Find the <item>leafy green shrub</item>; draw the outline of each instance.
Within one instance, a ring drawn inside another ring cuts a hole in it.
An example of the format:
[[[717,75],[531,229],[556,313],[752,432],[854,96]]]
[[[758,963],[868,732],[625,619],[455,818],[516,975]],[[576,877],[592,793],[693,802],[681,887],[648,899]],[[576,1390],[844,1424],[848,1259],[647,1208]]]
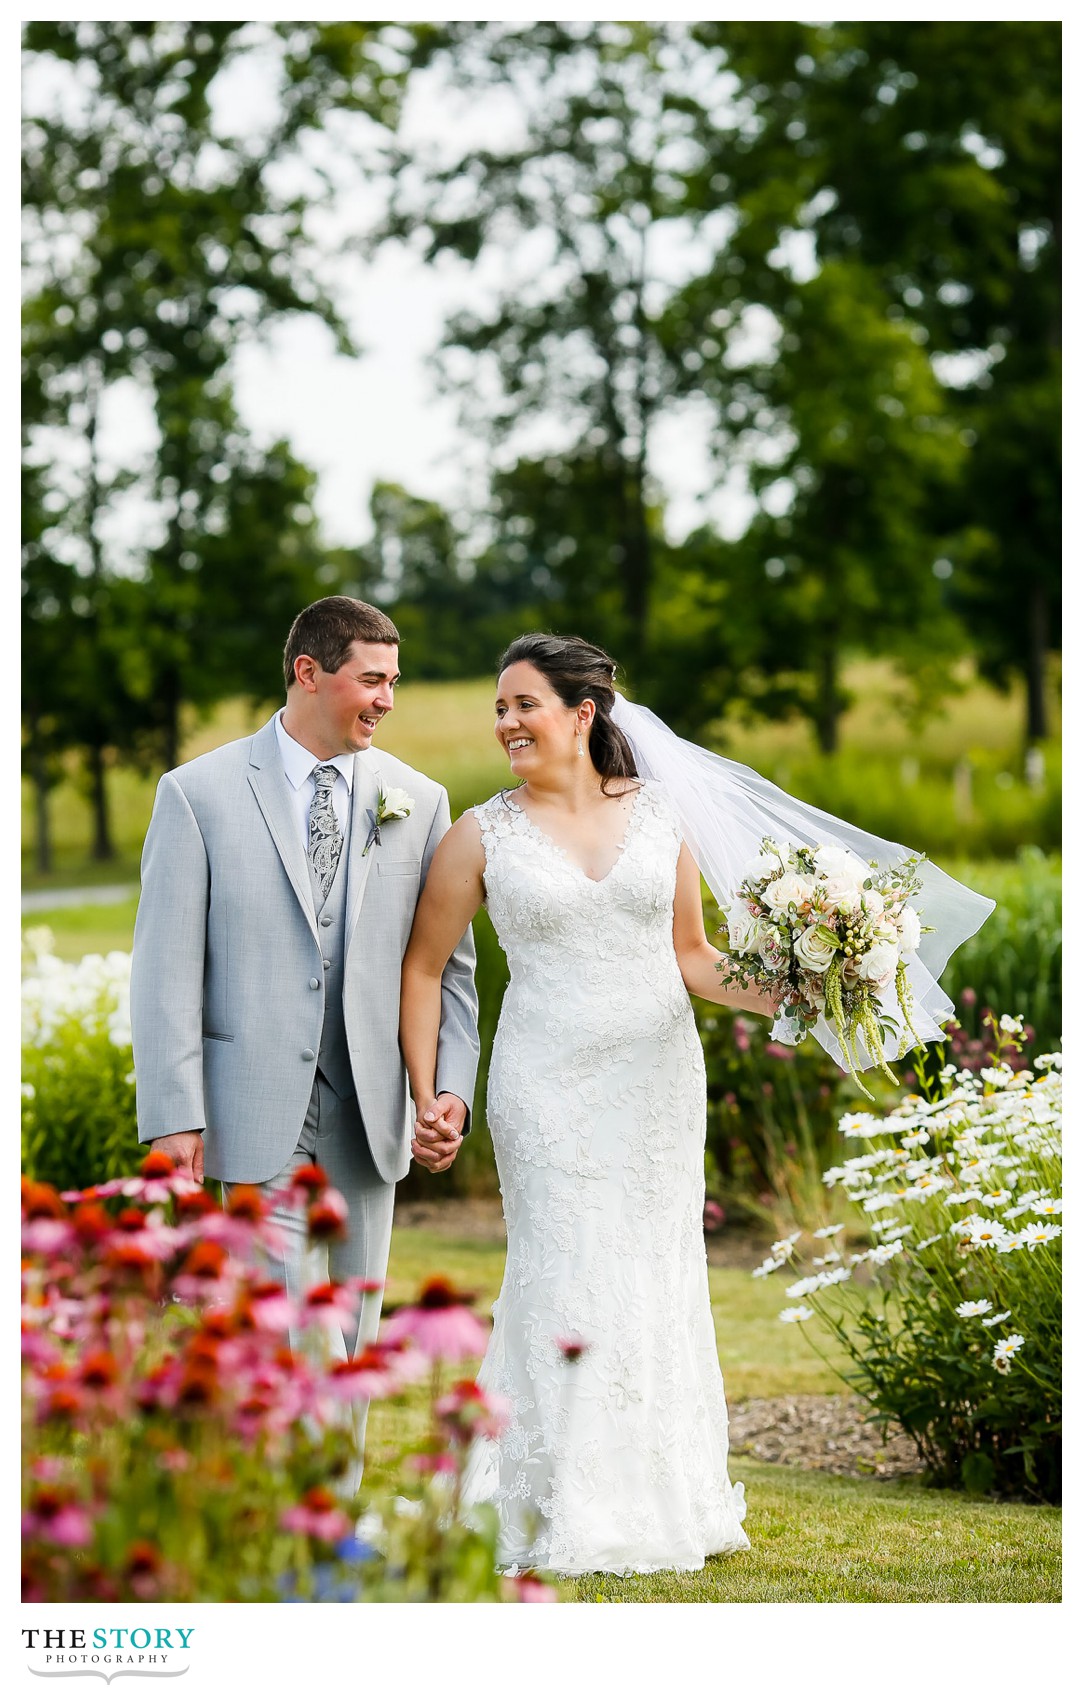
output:
[[[958,1021],[972,1034],[978,1034],[985,1010],[1026,1010],[1040,1049],[1059,1047],[1062,1025],[1062,943],[1060,863],[1033,847],[1022,849],[1014,863],[951,865],[952,874],[995,899],[998,906],[975,935],[961,946],[947,966],[942,982],[956,1004]]]
[[[25,1173],[62,1189],[77,1189],[132,1173],[146,1152],[136,1138],[135,1093],[128,998],[130,957],[124,952],[85,956],[78,964],[65,963],[52,954],[49,930],[37,927],[24,933],[22,1101],[22,1160]]]
[[[843,1377],[868,1400],[882,1426],[895,1421],[913,1438],[936,1484],[1057,1500],[1061,1481],[1061,1229],[1060,1056],[1042,1054],[1031,1068],[1014,1069],[1002,1059],[1017,1043],[1023,1022],[1004,1016],[992,1025],[995,1061],[977,1075],[950,1065],[884,1118],[864,1113],[843,1118],[842,1130],[866,1148],[823,1176],[863,1215],[867,1248],[844,1255],[843,1225],[836,1221],[816,1230],[809,1272],[785,1288],[789,1299],[803,1301],[780,1312],[780,1321],[802,1323],[818,1313],[851,1358]],[[796,1232],[780,1241],[755,1274],[766,1277],[795,1260]]]

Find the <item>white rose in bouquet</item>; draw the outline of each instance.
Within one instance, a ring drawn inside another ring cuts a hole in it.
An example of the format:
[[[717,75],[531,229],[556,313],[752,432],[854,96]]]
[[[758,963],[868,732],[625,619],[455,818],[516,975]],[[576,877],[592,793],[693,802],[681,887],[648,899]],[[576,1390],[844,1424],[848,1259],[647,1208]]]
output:
[[[812,860],[818,874],[825,880],[840,879],[852,887],[860,888],[869,871],[865,864],[850,852],[838,846],[826,845],[817,848],[813,853]]]
[[[765,888],[762,901],[773,911],[785,913],[791,904],[798,908],[812,901],[813,885],[808,879],[796,872],[789,872],[784,874]]]
[[[898,963],[898,950],[897,946],[885,940],[879,940],[865,953],[859,969],[860,978],[874,984],[881,985],[894,976]]]
[[[742,900],[731,906],[726,912],[727,932],[731,948],[743,952],[755,947],[754,942],[759,926],[759,921],[751,915],[746,905]]]
[[[900,952],[904,954],[911,953],[917,949],[921,936],[921,922],[917,912],[909,905],[904,905],[898,916],[898,943]]]
[[[876,920],[883,916],[885,909],[885,902],[880,892],[873,887],[863,893],[863,903],[866,914]]]
[[[765,967],[774,972],[785,966],[787,959],[787,954],[782,944],[780,934],[777,929],[769,925],[761,925],[758,946],[758,952]]]
[[[754,881],[772,876],[776,876],[785,869],[793,849],[787,841],[777,845],[772,841],[765,841],[773,846],[770,850],[765,849],[751,860],[746,868],[744,877]]]
[[[823,929],[817,924],[813,924],[800,933],[794,941],[794,951],[800,965],[813,973],[822,974],[829,966],[837,948],[837,942],[827,929]]]

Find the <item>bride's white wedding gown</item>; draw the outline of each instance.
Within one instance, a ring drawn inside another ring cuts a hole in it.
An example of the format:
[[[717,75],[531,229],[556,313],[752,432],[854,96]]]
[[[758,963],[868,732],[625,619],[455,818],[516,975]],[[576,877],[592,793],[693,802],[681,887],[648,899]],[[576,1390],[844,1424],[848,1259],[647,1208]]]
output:
[[[727,1411],[710,1309],[703,1228],[706,1073],[694,1019],[673,948],[673,900],[681,832],[659,787],[647,783],[636,793],[619,857],[606,878],[594,882],[505,795],[474,809],[484,842],[486,905],[512,970],[491,1059],[487,1103],[508,1232],[507,1264],[480,1383],[511,1402],[512,1422],[497,1440],[476,1442],[463,1478],[465,1502],[493,1501],[500,1517],[500,1564],[509,1569],[543,1568],[566,1574],[701,1568],[706,1555],[746,1548],[743,1487],[727,1477]]]

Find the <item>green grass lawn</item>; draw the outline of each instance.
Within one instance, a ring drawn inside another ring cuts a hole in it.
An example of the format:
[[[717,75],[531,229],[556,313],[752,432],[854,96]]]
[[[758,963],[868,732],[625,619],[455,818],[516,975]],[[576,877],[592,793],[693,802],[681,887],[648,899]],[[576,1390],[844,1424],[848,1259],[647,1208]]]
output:
[[[733,1457],[732,1475],[746,1483],[750,1551],[710,1560],[701,1572],[621,1578],[599,1575],[562,1582],[561,1598],[567,1601],[643,1603],[774,1602],[1051,1602],[1060,1598],[1060,1515],[1056,1509],[987,1502],[968,1495],[923,1487],[910,1480],[888,1482],[853,1479]],[[730,1402],[787,1393],[843,1392],[843,1384],[798,1328],[777,1323],[785,1279],[777,1275],[754,1281],[741,1269],[711,1268],[710,1285],[720,1359]],[[388,1282],[388,1302],[399,1303],[415,1295],[422,1278],[440,1272],[477,1296],[477,1308],[487,1310],[497,1293],[505,1261],[503,1245],[403,1227],[394,1230]],[[391,1485],[403,1454],[425,1449],[427,1394],[420,1389],[399,1400],[371,1406],[365,1484],[372,1491]],[[839,1363],[838,1351],[823,1330],[817,1343]]]

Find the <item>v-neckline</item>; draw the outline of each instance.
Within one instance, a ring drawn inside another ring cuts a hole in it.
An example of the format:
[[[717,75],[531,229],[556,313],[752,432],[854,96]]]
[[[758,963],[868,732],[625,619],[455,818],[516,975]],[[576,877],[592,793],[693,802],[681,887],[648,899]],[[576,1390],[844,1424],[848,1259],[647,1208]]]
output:
[[[608,882],[625,857],[640,798],[645,787],[641,781],[634,793],[632,804],[628,814],[624,835],[618,845],[616,858],[605,874],[599,879],[594,879],[572,857],[568,851],[538,825],[524,808],[510,797],[506,799],[538,837],[561,857],[573,871],[579,874],[588,885],[600,888]]]

